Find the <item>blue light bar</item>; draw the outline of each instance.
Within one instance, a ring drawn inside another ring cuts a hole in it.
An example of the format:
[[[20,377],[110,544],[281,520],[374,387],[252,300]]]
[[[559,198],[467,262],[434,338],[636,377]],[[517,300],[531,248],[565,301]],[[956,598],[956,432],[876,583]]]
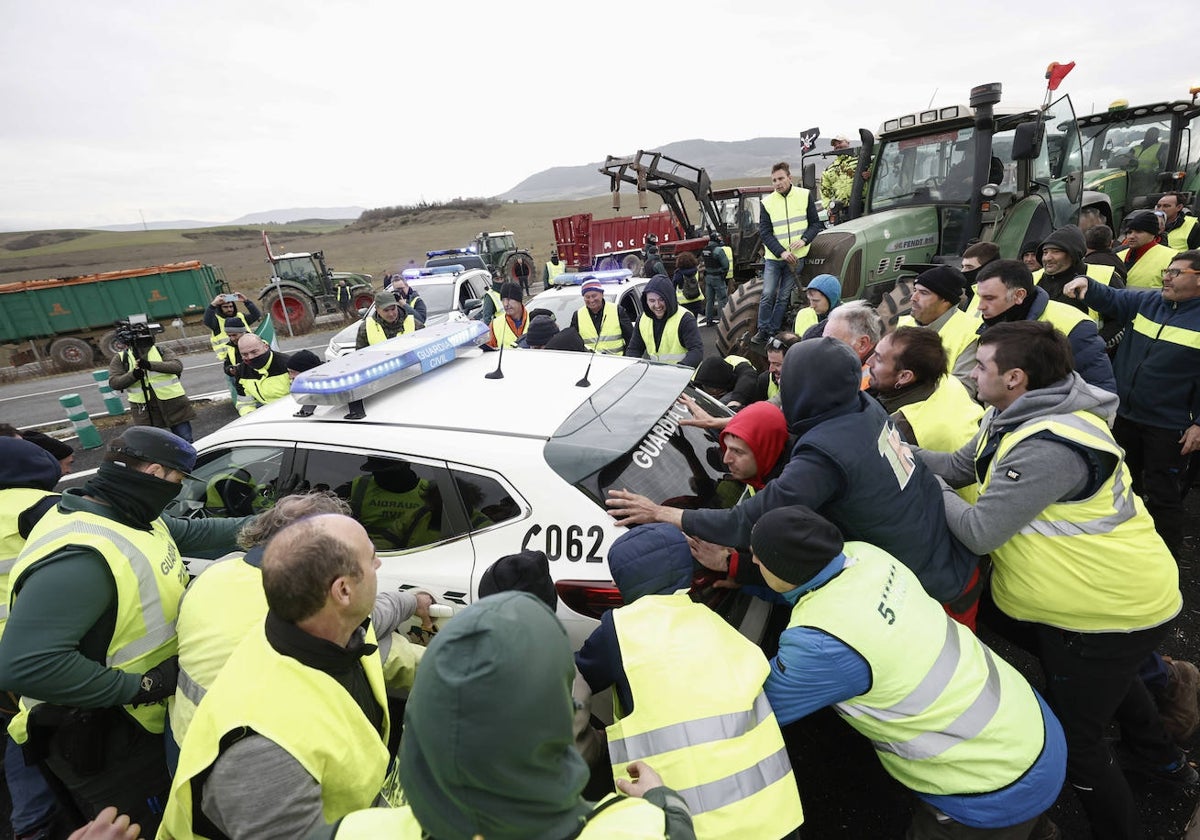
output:
[[[291,385],[291,393],[301,405],[341,405],[367,397],[452,361],[461,353],[473,350],[489,335],[489,325],[476,321],[459,321],[425,328],[414,333],[400,336],[356,351],[298,375]]]
[[[427,258],[450,255],[469,254],[473,253],[473,250],[468,248],[457,248],[453,249],[449,249],[431,250],[426,252]]]
[[[622,268],[609,270],[574,273],[564,273],[557,276],[551,281],[553,285],[566,286],[579,286],[590,280],[596,280],[604,284],[617,284],[624,283],[634,275],[631,270]]]
[[[406,280],[410,280],[446,274],[455,274],[460,273],[466,270],[464,266],[460,264],[454,264],[441,266],[405,269],[401,273],[402,278]]]

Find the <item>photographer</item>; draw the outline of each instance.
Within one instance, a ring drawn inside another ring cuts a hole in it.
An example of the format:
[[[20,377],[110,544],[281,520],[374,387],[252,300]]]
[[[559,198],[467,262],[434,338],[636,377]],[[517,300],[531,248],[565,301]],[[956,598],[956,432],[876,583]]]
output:
[[[204,325],[211,331],[210,342],[214,352],[220,361],[226,361],[227,355],[226,351],[232,339],[227,331],[227,319],[236,319],[242,322],[243,328],[247,330],[261,319],[262,314],[255,303],[240,293],[217,294],[206,308],[203,318]],[[239,302],[246,310],[245,315],[237,310]]]
[[[190,443],[193,438],[191,423],[196,413],[179,380],[184,365],[171,350],[157,347],[154,340],[155,324],[118,322],[118,337],[127,348],[111,359],[109,366],[109,382],[114,389],[126,391],[134,424],[153,426],[169,430]]]

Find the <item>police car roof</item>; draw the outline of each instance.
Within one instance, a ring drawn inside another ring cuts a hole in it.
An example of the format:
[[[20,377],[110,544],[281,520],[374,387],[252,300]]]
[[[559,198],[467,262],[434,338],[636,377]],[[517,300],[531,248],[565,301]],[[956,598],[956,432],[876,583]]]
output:
[[[503,353],[503,379],[486,379],[484,375],[496,369],[499,353],[477,351],[364,399],[365,419],[345,420],[347,405],[317,406],[313,415],[305,418],[292,417],[300,406],[291,396],[272,402],[231,423],[213,435],[223,437],[224,429],[238,429],[238,437],[245,437],[257,424],[320,424],[328,422],[381,426],[418,427],[456,431],[477,431],[500,436],[529,436],[548,439],[580,405],[620,372],[646,362],[624,357],[576,352],[509,348]],[[679,367],[679,392],[688,384],[692,369]],[[588,388],[575,386],[591,362]],[[305,430],[302,436],[311,440],[314,430]]]

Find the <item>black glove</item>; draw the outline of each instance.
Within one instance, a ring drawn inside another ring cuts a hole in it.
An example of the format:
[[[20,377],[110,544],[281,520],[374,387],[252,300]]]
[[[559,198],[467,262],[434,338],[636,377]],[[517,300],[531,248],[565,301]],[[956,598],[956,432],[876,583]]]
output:
[[[148,359],[144,358],[139,358],[137,361],[137,366],[140,370],[147,371],[151,370],[151,364]]]
[[[223,366],[223,370],[227,376],[232,378],[236,378],[237,374],[237,368],[233,363],[225,362]]]
[[[136,367],[130,372],[136,380],[144,380],[146,376],[146,371],[140,367]]]
[[[133,706],[146,705],[159,702],[171,696],[175,693],[179,670],[178,665],[178,656],[173,656],[141,675],[141,688],[129,703]]]

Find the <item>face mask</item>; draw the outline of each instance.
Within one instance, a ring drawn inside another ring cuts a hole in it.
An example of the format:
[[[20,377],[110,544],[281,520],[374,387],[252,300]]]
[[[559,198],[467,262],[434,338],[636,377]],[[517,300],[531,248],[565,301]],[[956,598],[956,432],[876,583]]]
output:
[[[249,365],[256,370],[260,370],[266,367],[269,362],[271,357],[271,353],[265,353],[253,359],[246,360]]]

